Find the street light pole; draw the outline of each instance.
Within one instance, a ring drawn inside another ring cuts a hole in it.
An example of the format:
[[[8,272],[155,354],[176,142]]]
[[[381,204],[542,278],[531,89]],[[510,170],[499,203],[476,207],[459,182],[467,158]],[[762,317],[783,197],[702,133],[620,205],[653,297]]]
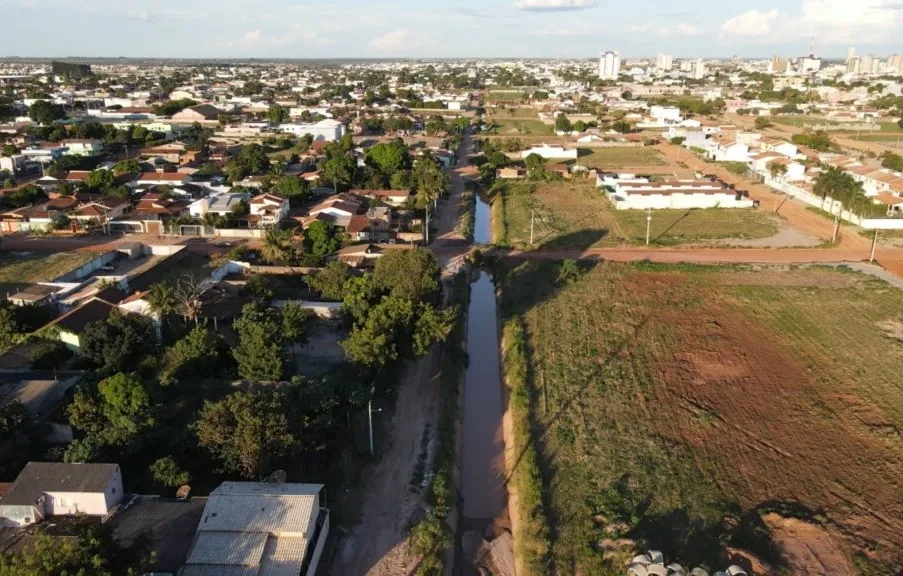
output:
[[[532,247],[534,240],[534,232],[535,212],[535,208],[531,209],[531,216],[530,239],[530,244]]]
[[[371,389],[371,397],[368,403],[368,413],[369,435],[369,445],[371,456],[375,455],[374,454],[374,445],[373,426],[373,422],[372,418],[373,412],[381,412],[383,409],[378,409],[374,410],[372,407],[372,399],[373,389]]]
[[[649,246],[650,242],[650,236],[652,216],[652,209],[647,207],[647,216],[646,239],[646,246]]]
[[[877,241],[878,235],[878,229],[875,229],[875,231],[872,243],[870,254],[869,262],[871,263],[874,261]]]

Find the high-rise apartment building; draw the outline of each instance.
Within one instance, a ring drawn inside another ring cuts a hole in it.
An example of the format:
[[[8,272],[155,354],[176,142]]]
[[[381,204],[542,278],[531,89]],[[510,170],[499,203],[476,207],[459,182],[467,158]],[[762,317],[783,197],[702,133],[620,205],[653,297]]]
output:
[[[659,54],[656,59],[656,68],[660,70],[666,71],[670,71],[673,66],[673,56],[670,54]]]
[[[697,59],[694,64],[693,69],[693,77],[696,79],[701,79],[705,78],[706,74],[706,65],[702,59]]]
[[[771,61],[769,65],[769,72],[781,74],[786,73],[789,67],[789,61],[785,58],[774,56]]]
[[[849,62],[855,58],[856,58],[856,51],[855,47],[850,47],[847,52],[845,63],[849,66]]]
[[[886,65],[887,71],[893,74],[903,74],[903,55],[893,54],[887,61]]]
[[[608,51],[600,56],[598,74],[600,79],[609,80],[616,80],[620,74],[620,56],[618,51]]]

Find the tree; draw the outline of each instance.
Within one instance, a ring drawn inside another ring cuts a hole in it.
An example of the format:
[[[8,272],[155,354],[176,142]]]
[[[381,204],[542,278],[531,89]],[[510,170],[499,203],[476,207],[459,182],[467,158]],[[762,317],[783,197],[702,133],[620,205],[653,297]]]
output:
[[[255,479],[270,471],[272,460],[285,456],[295,441],[290,432],[285,410],[285,397],[281,391],[271,389],[263,391],[236,391],[217,403],[206,401],[196,425],[199,444],[208,450],[221,461],[226,470],[240,473],[246,478]]]
[[[407,148],[401,139],[396,139],[391,142],[376,144],[368,149],[365,160],[367,164],[376,170],[388,181],[397,172],[411,168],[411,160]]]
[[[333,253],[341,247],[344,234],[343,230],[329,223],[318,220],[311,223],[304,231],[304,246],[305,252],[318,258],[322,258]]]
[[[121,547],[113,537],[112,525],[83,522],[77,526],[77,538],[62,538],[39,531],[33,536],[33,542],[27,547],[0,555],[0,576],[133,576],[145,573],[153,563],[154,553],[147,537],[139,537],[130,547]]]
[[[239,375],[244,379],[252,381],[276,381],[282,378],[285,367],[285,361],[283,356],[282,341],[279,334],[279,326],[269,311],[259,309],[255,304],[246,304],[243,308],[240,316],[233,324],[233,329],[238,333],[239,345],[233,349],[233,356],[237,362]]]
[[[10,157],[18,153],[19,149],[13,144],[5,144],[2,148],[2,156]]]
[[[48,125],[57,120],[66,119],[66,113],[62,106],[56,105],[44,100],[38,100],[29,108],[28,115],[31,120],[43,125]]]
[[[318,293],[324,299],[330,301],[342,301],[344,297],[344,288],[345,284],[351,276],[350,267],[344,263],[339,261],[328,262],[327,266],[314,274],[305,276],[305,280],[309,287]]]
[[[312,195],[309,184],[305,181],[300,179],[296,176],[286,175],[278,179],[273,187],[273,191],[280,196],[288,199],[293,207],[310,199]]]
[[[115,178],[113,172],[105,169],[99,169],[91,172],[88,176],[85,182],[86,186],[92,191],[98,193],[102,193],[116,185]]]
[[[168,386],[186,378],[202,378],[209,377],[212,373],[214,368],[221,368],[223,361],[223,345],[216,335],[204,327],[196,327],[165,352],[160,379],[161,385]]]
[[[782,177],[786,174],[788,170],[786,164],[772,161],[772,162],[768,164],[768,170],[771,177],[774,180],[780,179]]]
[[[541,156],[531,152],[524,161],[525,166],[527,170],[527,174],[529,178],[534,179],[543,177],[545,173],[545,159]]]
[[[293,358],[294,358],[296,345],[301,344],[302,346],[307,343],[307,324],[312,315],[310,310],[303,308],[296,304],[288,304],[281,309],[281,334],[285,343],[291,346]]]
[[[770,127],[773,125],[769,119],[763,116],[759,116],[755,119],[754,124],[755,128],[759,130],[765,129]]]
[[[117,162],[113,167],[113,171],[115,175],[132,174],[141,172],[141,167],[139,162],[134,159],[125,159]]]
[[[243,180],[246,176],[265,173],[271,164],[263,147],[256,143],[244,145],[238,154],[227,161],[224,170],[225,173],[233,183]]]
[[[566,114],[560,113],[556,116],[555,125],[555,132],[571,132],[571,124]]]
[[[101,402],[101,410],[108,424],[104,434],[110,444],[120,445],[131,440],[142,430],[147,428],[153,424],[150,414],[150,397],[148,392],[140,378],[133,374],[118,373],[101,381],[98,386]]]
[[[0,351],[4,351],[15,345],[20,339],[20,328],[18,322],[15,317],[14,311],[8,306],[0,306]]]
[[[284,264],[292,259],[293,254],[292,241],[292,232],[289,230],[280,230],[275,228],[271,228],[266,231],[263,243],[260,250],[262,259],[271,264]]]
[[[177,488],[189,483],[189,476],[188,472],[181,470],[172,456],[166,456],[156,460],[150,465],[149,470],[155,483],[166,488]]]
[[[355,162],[349,155],[341,154],[327,160],[323,167],[323,176],[325,181],[332,183],[335,191],[337,192],[340,185],[344,185],[350,182],[355,168]]]
[[[897,172],[903,171],[903,156],[894,153],[886,152],[882,156],[882,167],[890,169]]]
[[[178,308],[178,301],[171,286],[163,282],[157,282],[151,286],[145,298],[151,310],[159,319],[164,320],[168,316],[177,312]]]
[[[267,118],[270,123],[274,125],[282,124],[288,121],[289,117],[289,110],[278,104],[273,104],[267,112]]]
[[[136,367],[145,355],[153,353],[156,346],[156,340],[151,322],[148,318],[134,314],[125,315],[114,309],[106,320],[93,322],[87,325],[80,338],[82,355],[97,365],[110,372],[116,372]]]
[[[373,276],[370,274],[360,277],[350,277],[343,286],[343,293],[342,308],[343,312],[351,316],[355,321],[360,322],[364,321],[369,311],[380,295],[373,281]]]
[[[12,401],[0,407],[0,444],[4,444],[7,440],[13,436],[28,419],[28,412],[24,405],[17,401]]]
[[[202,286],[204,279],[200,274],[196,275],[190,272],[186,272],[177,281],[173,289],[173,293],[178,303],[179,309],[183,317],[187,320],[196,320],[202,311],[202,305],[201,296],[203,291]]]
[[[612,123],[612,129],[620,133],[625,134],[631,132],[632,128],[631,124],[628,122],[622,120]]]
[[[430,303],[438,303],[441,292],[441,270],[435,256],[428,250],[421,248],[407,251],[391,251],[377,261],[372,275],[374,288],[378,291],[394,296],[414,301],[422,301]]]
[[[814,194],[822,196],[822,207],[827,197],[842,201],[842,197],[855,185],[855,180],[848,174],[839,168],[831,166],[821,173],[818,177],[813,188]]]

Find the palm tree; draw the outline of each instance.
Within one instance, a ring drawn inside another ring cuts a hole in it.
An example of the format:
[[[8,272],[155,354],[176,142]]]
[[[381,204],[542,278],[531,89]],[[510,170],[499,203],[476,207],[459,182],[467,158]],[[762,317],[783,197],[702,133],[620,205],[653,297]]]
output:
[[[158,282],[151,286],[146,298],[152,312],[162,319],[168,315],[176,312],[178,308],[178,303],[175,295],[171,287],[167,284],[163,282]]]
[[[292,249],[292,238],[291,231],[287,230],[279,230],[275,228],[271,228],[266,232],[261,249],[261,255],[264,260],[272,264],[279,264],[290,260]]]
[[[815,183],[813,190],[816,194],[822,196],[822,203],[821,208],[823,209],[827,197],[829,196],[835,199],[840,199],[839,197],[855,183],[854,179],[839,168],[832,166],[823,171],[819,176]]]
[[[786,174],[788,170],[786,164],[781,163],[771,162],[768,166],[768,170],[772,179],[776,180],[782,177]]]

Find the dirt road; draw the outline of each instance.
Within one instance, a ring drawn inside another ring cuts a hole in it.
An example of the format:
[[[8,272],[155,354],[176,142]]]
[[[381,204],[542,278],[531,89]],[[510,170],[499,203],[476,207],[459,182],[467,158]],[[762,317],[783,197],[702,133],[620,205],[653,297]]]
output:
[[[389,445],[381,447],[382,457],[364,476],[368,481],[358,489],[367,493],[360,514],[361,520],[338,545],[339,550],[330,571],[333,576],[401,576],[410,574],[418,560],[409,556],[405,533],[422,504],[422,491],[409,485],[422,452],[422,442],[425,436],[429,438],[426,470],[432,459],[439,393],[437,373],[438,350],[434,350],[431,354],[410,365],[404,374],[398,393],[397,403],[391,423]]]

